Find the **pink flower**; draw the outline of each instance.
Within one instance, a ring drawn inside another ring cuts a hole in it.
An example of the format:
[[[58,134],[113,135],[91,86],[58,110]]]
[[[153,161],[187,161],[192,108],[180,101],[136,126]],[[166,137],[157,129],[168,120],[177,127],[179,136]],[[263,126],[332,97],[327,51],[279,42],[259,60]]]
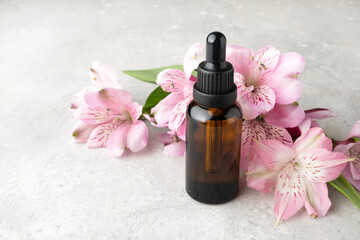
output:
[[[169,131],[169,132],[161,134],[158,135],[158,139],[165,145],[164,151],[165,155],[172,157],[174,157],[183,156],[185,153],[185,141],[178,136],[175,132],[171,131]]]
[[[121,89],[121,85],[118,82],[118,80],[116,72],[110,67],[106,64],[101,62],[95,61],[92,65],[89,71],[90,78],[92,83],[92,85],[88,87],[77,93],[75,93],[71,100],[71,108],[76,110],[79,106],[84,105],[84,98],[83,98],[85,93],[93,91],[97,91],[103,88],[114,88]]]
[[[259,142],[255,145],[255,152],[253,156],[254,161],[249,168],[247,180],[248,186],[265,193],[269,193],[275,186],[275,205],[274,210],[277,217],[277,224],[281,219],[286,219],[292,216],[304,205],[309,215],[318,216],[324,216],[330,207],[331,203],[328,197],[328,191],[326,182],[336,179],[341,173],[347,162],[351,160],[345,154],[337,152],[331,152],[332,146],[331,140],[324,135],[322,128],[311,128],[311,129],[295,141],[293,145],[287,146],[276,140],[266,140]]]
[[[345,153],[348,157],[350,157],[354,158],[354,161],[350,162],[345,168],[342,174],[359,192],[360,190],[360,140],[359,142],[360,134],[360,120],[355,123],[347,137],[346,140],[342,141],[338,141],[340,144],[334,148],[334,151],[339,152]]]
[[[299,73],[304,70],[305,62],[301,55],[292,52],[280,55],[279,50],[271,46],[266,46],[255,53],[250,49],[238,46],[231,46],[227,48],[227,60],[233,65],[235,73],[234,81],[238,88],[238,100],[242,108],[244,117],[247,121],[255,118],[261,114],[268,112],[274,108],[275,103],[283,105],[291,104],[299,99],[302,93],[302,84],[297,78]]]
[[[300,118],[300,114],[298,114],[299,118],[293,119],[293,123],[297,123],[292,125],[288,124],[283,124],[280,126],[286,127],[289,132],[293,138],[294,139],[298,138],[300,135],[306,133],[310,128],[315,127],[319,127],[319,125],[317,121],[315,121],[337,116],[335,115],[337,114],[327,109],[321,108],[315,108],[313,109],[305,110],[303,119],[299,122]],[[272,111],[268,113],[266,117],[265,117],[267,121],[271,120],[272,121],[279,121],[276,123],[285,122],[290,122],[289,118],[283,119],[281,121],[281,114],[270,114],[274,111]],[[290,117],[291,115],[295,116],[295,114],[288,114]],[[280,120],[276,120],[277,116]],[[271,115],[270,117],[269,119],[269,115]],[[276,106],[274,109],[277,108]]]
[[[263,121],[255,120],[244,120],[242,128],[242,142],[241,154],[240,167],[243,171],[247,171],[248,168],[252,161],[252,157],[254,145],[256,145],[255,141],[260,141],[268,139],[275,139],[286,145],[292,144],[292,140],[290,135],[285,128],[280,127],[269,124]]]
[[[186,112],[188,104],[193,100],[192,93],[193,86],[196,80],[193,76],[189,80],[183,71],[179,70],[171,69],[166,69],[159,73],[157,79],[157,83],[161,86],[163,90],[170,93],[167,97],[160,101],[151,111],[154,116],[157,125],[161,127],[167,127],[171,130],[178,133],[180,138],[185,139],[185,122]]]
[[[91,148],[106,147],[110,156],[115,157],[121,157],[126,149],[136,152],[141,151],[147,145],[148,137],[148,129],[144,122],[139,119],[142,112],[142,106],[135,102],[132,102],[130,93],[124,90],[111,88],[106,88],[95,92],[87,92],[84,96],[84,103],[76,109],[76,116],[81,122],[76,127],[73,132],[75,139],[81,142],[87,142],[87,147]]]

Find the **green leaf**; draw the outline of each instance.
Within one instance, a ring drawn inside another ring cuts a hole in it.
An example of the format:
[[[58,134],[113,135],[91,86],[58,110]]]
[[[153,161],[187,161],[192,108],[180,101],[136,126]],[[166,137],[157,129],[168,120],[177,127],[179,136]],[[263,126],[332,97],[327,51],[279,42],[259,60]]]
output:
[[[157,76],[162,70],[167,69],[178,69],[183,71],[183,66],[181,65],[172,65],[170,66],[162,67],[158,68],[141,70],[128,70],[122,71],[126,74],[139,80],[152,83],[156,83]]]
[[[344,195],[360,210],[360,197],[356,191],[353,187],[343,176],[344,175],[340,175],[338,178],[328,183],[331,185],[339,191]]]
[[[148,97],[143,108],[143,113],[151,114],[150,113],[151,109],[155,106],[163,99],[171,93],[163,91],[161,87],[160,86],[156,88]]]

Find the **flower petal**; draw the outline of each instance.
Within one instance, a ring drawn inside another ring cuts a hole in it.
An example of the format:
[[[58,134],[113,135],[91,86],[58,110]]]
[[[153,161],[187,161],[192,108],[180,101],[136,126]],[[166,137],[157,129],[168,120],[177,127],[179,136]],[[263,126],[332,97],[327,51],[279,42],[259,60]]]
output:
[[[251,156],[253,151],[252,151],[251,147],[254,143],[254,140],[259,141],[265,140],[266,138],[265,132],[263,128],[260,123],[256,120],[244,120],[243,123],[242,127],[241,154],[240,167],[243,171],[247,171],[249,166],[251,162],[252,156]]]
[[[265,123],[261,123],[261,124],[264,129],[266,135],[266,139],[274,139],[279,141],[283,144],[284,144],[289,146],[293,144],[291,136],[287,130],[281,127],[280,127]]]
[[[300,154],[306,151],[319,148],[325,148],[330,151],[332,150],[332,143],[330,139],[329,138],[325,136],[324,131],[323,129],[316,127],[315,128],[311,128],[309,131],[304,134],[303,134],[295,141],[294,146],[297,153]]]
[[[100,88],[116,88],[120,89],[121,87],[118,81],[117,75],[115,71],[111,67],[104,63],[97,61],[92,64],[92,66],[89,71],[90,77],[92,82],[94,86],[96,86]]]
[[[268,86],[275,92],[276,98],[276,103],[285,105],[286,104],[290,104],[299,100],[303,92],[303,84],[299,80],[291,78],[280,78],[275,81],[267,81],[266,84]]]
[[[257,51],[254,55],[254,60],[252,61],[252,65],[253,71],[258,77],[259,75],[259,82],[262,83],[266,78],[269,74],[273,72],[277,65],[279,60],[280,52],[279,50],[269,45],[264,47]]]
[[[98,125],[91,125],[81,122],[83,121],[78,121],[72,132],[75,142],[83,143],[87,142],[91,133]]]
[[[342,174],[353,186],[355,188],[359,191],[360,191],[360,180],[354,180],[354,179],[350,170],[350,167],[348,163],[342,173]]]
[[[273,89],[276,95],[276,103],[281,104],[289,104],[294,102],[298,100],[302,94],[303,90],[303,86],[301,82],[297,80],[298,74],[302,72],[305,66],[305,62],[302,56],[298,53],[290,52],[281,55],[275,70],[274,70],[270,76],[268,76],[265,84]]]
[[[333,180],[337,178],[341,173],[345,167],[346,163],[351,160],[345,154],[338,152],[331,152],[326,149],[322,148],[315,149],[309,150],[299,155],[296,159],[294,165],[298,172],[305,178],[310,181],[317,182],[328,182]]]
[[[274,211],[278,219],[277,224],[281,220],[286,219],[294,215],[297,211],[303,207],[306,200],[306,194],[304,181],[298,173],[290,166],[283,170],[279,175],[275,192],[275,204]]]
[[[302,120],[298,126],[299,130],[300,130],[301,134],[305,134],[310,130],[312,123],[311,119],[306,117]]]
[[[311,109],[305,110],[306,117],[310,118],[311,119],[315,119],[319,120],[328,118],[337,116],[336,115],[336,113],[331,111],[327,109],[321,108],[313,108],[315,109]]]
[[[186,137],[186,117],[184,121],[181,125],[176,131],[176,135],[182,140],[185,141]]]
[[[168,124],[169,129],[174,130],[178,130],[185,120],[187,107],[188,105],[192,100],[193,99],[187,98],[182,101],[178,102],[175,106],[171,111],[169,121],[169,126]]]
[[[109,137],[118,126],[118,124],[110,123],[112,124],[104,124],[97,127],[93,130],[87,142],[87,147],[90,148],[94,148],[105,147],[109,138]]]
[[[99,90],[97,87],[93,86],[90,86],[78,92],[73,95],[70,101],[71,101],[71,109],[76,109],[82,106],[86,105],[84,98],[85,93],[90,92],[95,92]]]
[[[237,87],[237,93],[238,95],[242,95],[246,93],[248,93],[254,90],[254,86],[252,85],[246,86],[245,78],[239,73],[235,72],[234,75],[234,82]]]
[[[265,119],[267,123],[268,123],[286,128],[292,128],[298,126],[300,122],[304,119],[305,115],[305,112],[298,105],[293,103],[294,104],[289,104],[285,105],[275,104],[274,108],[265,115]]]
[[[172,131],[164,133],[162,133],[157,135],[157,137],[159,140],[161,142],[165,144],[169,144],[174,142],[174,133],[173,135]]]
[[[256,142],[255,147],[254,149],[257,154],[257,155],[262,161],[268,170],[275,171],[279,172],[280,171],[294,158],[295,154],[291,147],[287,146],[276,140],[270,139],[272,140],[265,140],[261,142]]]
[[[149,132],[147,127],[145,123],[143,121],[139,120],[130,125],[127,135],[127,147],[133,152],[138,152],[142,150],[146,147],[148,140],[148,136]]]
[[[132,102],[128,107],[129,108],[128,110],[133,124],[134,123],[140,118],[140,117],[142,113],[142,106],[136,102]]]
[[[354,162],[353,160],[350,164],[350,168],[352,175],[355,181],[356,180],[360,180],[360,142],[356,142],[349,150],[349,156],[353,158],[354,158]]]
[[[200,54],[202,53],[203,49],[200,43],[196,43],[192,45],[191,44],[190,48],[187,53],[186,53],[183,61],[184,71],[186,74],[186,76],[189,80],[191,76],[194,69],[195,70],[198,66],[200,61],[198,59]]]
[[[131,94],[127,91],[119,89],[109,88],[105,88],[95,93],[91,92],[85,94],[84,98],[87,105],[92,108],[102,107],[104,108],[108,108],[115,113],[124,114],[128,113],[127,112],[126,106],[132,103],[131,100]]]
[[[335,152],[339,152],[347,154],[347,153],[349,150],[354,144],[355,143],[350,143],[348,144],[340,144],[336,146],[333,150]]]
[[[243,110],[243,114],[245,119],[247,120],[252,119],[257,116],[261,114],[269,111],[274,107],[275,103],[275,95],[273,91],[273,90],[266,86],[262,85],[254,88],[254,90],[248,93],[244,94],[239,98],[239,102]]]
[[[92,107],[83,106],[79,108],[78,109],[78,118],[85,123],[88,124],[94,125],[104,123],[114,118],[113,114],[108,108],[108,110],[101,107],[99,107],[96,109],[90,108]]]
[[[352,128],[347,137],[347,139],[352,137],[356,137],[360,138],[360,120],[356,122],[355,123]]]
[[[305,183],[307,199],[305,203],[305,207],[309,215],[319,216],[320,217],[325,216],[331,205],[331,202],[328,196],[328,190],[327,186],[325,182],[311,182],[307,180],[304,180]]]
[[[185,152],[185,142],[181,140],[177,142],[174,142],[165,146],[164,151],[165,155],[172,157],[175,157],[184,156]]]
[[[252,120],[256,118],[256,117],[260,115],[260,113],[254,110],[253,107],[253,106],[246,95],[248,94],[237,95],[237,100],[242,109],[243,117],[246,120]]]
[[[122,156],[126,148],[126,140],[130,126],[130,124],[128,123],[123,123],[123,124],[117,127],[111,134],[107,142],[106,146],[108,155],[112,157],[118,157]]]
[[[171,93],[157,104],[156,106],[151,109],[151,113],[153,114],[156,121],[157,122],[155,123],[161,127],[165,127],[168,125],[171,111],[175,106],[178,103],[184,100],[183,94],[181,93]]]
[[[246,75],[249,71],[249,66],[253,53],[251,49],[239,46],[238,46],[232,45],[234,46],[228,46],[226,50],[226,60],[232,64],[234,68],[234,72],[237,72],[243,75]]]
[[[175,69],[165,69],[158,74],[157,78],[156,83],[161,86],[164,91],[169,92],[182,92],[183,87],[190,83],[186,75],[183,71]]]
[[[273,78],[277,79],[283,77],[288,77],[297,78],[297,75],[304,71],[305,65],[305,61],[303,57],[299,54],[295,52],[289,52],[281,55],[280,55],[278,63],[276,68],[272,75]]]
[[[258,157],[256,153],[254,154],[253,155],[252,162],[249,167],[248,169],[246,181],[248,186],[254,189],[264,193],[269,193],[273,190],[276,185],[277,179],[279,172],[273,171],[269,171],[264,164],[262,160]]]

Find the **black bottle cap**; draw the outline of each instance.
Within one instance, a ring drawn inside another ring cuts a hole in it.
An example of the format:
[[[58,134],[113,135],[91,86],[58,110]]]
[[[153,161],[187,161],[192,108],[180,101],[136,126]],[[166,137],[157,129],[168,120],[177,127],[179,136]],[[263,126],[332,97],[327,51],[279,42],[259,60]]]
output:
[[[194,100],[201,106],[208,108],[216,108],[227,107],[231,105],[236,101],[237,93],[237,88],[233,81],[234,73],[233,66],[228,62],[226,62],[226,38],[221,32],[213,32],[208,35],[206,42],[206,61],[201,62],[199,65],[197,75],[197,81],[194,86],[193,93]]]

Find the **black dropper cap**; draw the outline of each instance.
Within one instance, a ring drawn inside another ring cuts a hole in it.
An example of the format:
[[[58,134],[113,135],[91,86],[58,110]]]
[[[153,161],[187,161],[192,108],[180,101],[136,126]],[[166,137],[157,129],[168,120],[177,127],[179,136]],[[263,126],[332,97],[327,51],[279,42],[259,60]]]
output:
[[[237,89],[233,79],[234,73],[233,66],[228,62],[226,62],[226,38],[221,32],[213,32],[208,35],[206,42],[206,61],[201,62],[199,65],[197,75],[197,81],[194,86],[193,93],[194,100],[202,107],[211,108],[219,108],[231,106],[236,101],[237,93]]]

